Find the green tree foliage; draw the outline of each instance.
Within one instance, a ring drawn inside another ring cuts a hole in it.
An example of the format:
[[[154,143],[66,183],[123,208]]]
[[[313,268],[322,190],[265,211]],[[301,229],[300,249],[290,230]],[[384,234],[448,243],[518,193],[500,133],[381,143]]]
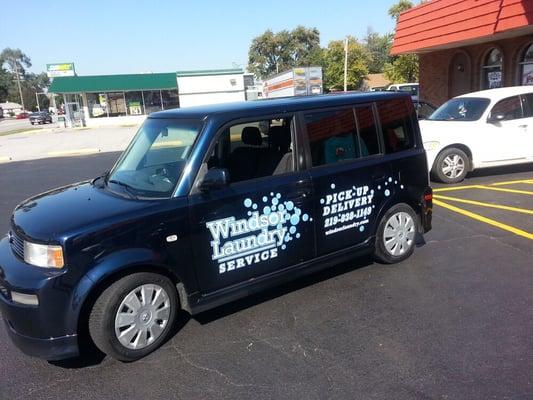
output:
[[[336,90],[343,90],[344,86],[344,40],[336,40],[329,43],[327,48],[323,52],[324,86],[327,91]],[[356,38],[349,36],[348,41],[347,86],[348,90],[354,90],[359,88],[363,80],[368,73],[368,66],[371,59],[370,54],[362,44],[358,42]]]
[[[407,10],[413,7],[415,5],[409,0],[399,0],[398,3],[393,4],[389,9],[388,12],[389,16],[397,21],[398,21],[399,16],[402,12]]]
[[[391,63],[385,64],[384,69],[385,77],[391,82],[398,83],[417,82],[419,74],[419,62],[417,54],[405,54],[397,56]]]
[[[395,83],[418,82],[419,70],[419,62],[417,54],[405,54],[399,56],[393,57],[391,61],[385,64],[383,68],[386,78],[390,81]],[[399,0],[399,2],[390,7],[388,12],[390,17],[394,18],[397,22],[401,13],[413,7],[414,5],[410,0]]]
[[[22,94],[26,110],[37,110],[37,104],[36,93],[43,93],[49,85],[50,81],[46,73],[35,74],[26,72],[26,68],[31,67],[31,59],[19,49],[6,48],[0,54],[0,101],[10,101],[20,103],[20,96],[16,77],[18,68],[18,76],[20,80]],[[50,105],[47,96],[39,95],[39,103],[42,108],[46,108]]]
[[[392,45],[393,34],[389,33],[381,35],[369,28],[365,37],[363,43],[370,55],[370,60],[368,66],[369,73],[381,73],[384,69],[384,65],[392,60],[390,54],[390,49]]]
[[[315,28],[307,28],[302,26],[298,26],[292,31],[283,30],[277,33],[268,30],[261,35],[253,39],[249,51],[248,69],[259,77],[264,79],[272,75],[297,66],[307,66],[313,64],[321,58],[320,39],[319,31]]]

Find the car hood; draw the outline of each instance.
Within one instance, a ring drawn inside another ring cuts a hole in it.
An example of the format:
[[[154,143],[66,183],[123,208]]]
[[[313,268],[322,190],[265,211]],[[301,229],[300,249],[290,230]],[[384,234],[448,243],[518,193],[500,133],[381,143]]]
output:
[[[444,121],[420,120],[419,124],[423,142],[435,141],[442,142],[447,142],[461,138],[464,139],[465,132],[467,132],[472,129],[472,121]]]
[[[49,191],[26,200],[17,206],[12,217],[12,227],[20,234],[30,239],[46,242],[52,241],[56,242],[61,241],[81,231],[87,232],[92,227],[116,222],[124,217],[138,212],[142,209],[149,207],[152,201],[144,201],[126,198],[112,193],[106,189],[96,186],[90,182],[81,182]]]

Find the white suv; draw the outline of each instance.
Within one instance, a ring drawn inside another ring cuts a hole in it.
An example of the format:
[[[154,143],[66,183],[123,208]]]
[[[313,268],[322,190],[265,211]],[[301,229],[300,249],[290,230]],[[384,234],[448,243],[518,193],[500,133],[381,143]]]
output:
[[[522,163],[533,162],[533,86],[520,86],[492,89],[470,93],[453,98],[440,107],[427,119],[420,122],[420,128],[432,176],[440,181],[447,183],[456,183],[462,181],[468,172],[480,168]]]

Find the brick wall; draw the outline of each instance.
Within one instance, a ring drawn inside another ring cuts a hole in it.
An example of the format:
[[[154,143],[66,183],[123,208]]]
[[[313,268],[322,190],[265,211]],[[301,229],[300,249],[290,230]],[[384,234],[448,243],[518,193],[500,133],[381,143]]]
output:
[[[503,82],[505,86],[513,86],[520,83],[519,70],[519,60],[526,46],[533,43],[533,35],[525,35],[525,36],[451,49],[441,50],[420,54],[420,88],[421,98],[438,106],[450,98],[450,67],[454,55],[459,52],[464,52],[470,61],[471,71],[469,75],[469,85],[472,91],[481,90],[481,69],[486,53],[494,46],[498,47],[503,53]]]

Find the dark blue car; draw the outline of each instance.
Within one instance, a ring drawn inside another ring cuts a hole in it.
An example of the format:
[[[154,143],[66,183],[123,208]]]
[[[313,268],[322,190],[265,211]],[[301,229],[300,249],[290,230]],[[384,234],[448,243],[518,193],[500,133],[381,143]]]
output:
[[[373,93],[317,96],[216,105],[152,113],[112,169],[93,180],[58,188],[25,201],[14,210],[9,235],[0,242],[0,304],[10,337],[24,353],[51,360],[79,355],[78,337],[86,331],[100,350],[122,361],[137,360],[154,350],[167,339],[179,309],[195,314],[263,289],[369,252],[380,262],[394,263],[407,259],[415,248],[415,236],[431,229],[432,192],[428,184],[427,165],[416,116],[409,93]]]

